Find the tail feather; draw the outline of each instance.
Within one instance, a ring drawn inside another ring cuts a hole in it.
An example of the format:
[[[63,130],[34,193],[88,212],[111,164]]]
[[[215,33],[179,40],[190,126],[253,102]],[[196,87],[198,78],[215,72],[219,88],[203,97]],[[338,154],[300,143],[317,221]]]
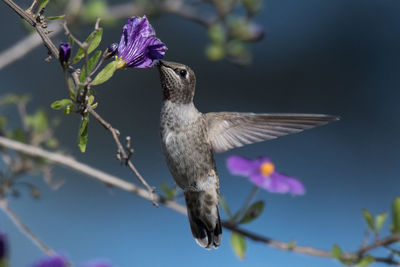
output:
[[[187,205],[188,215],[191,231],[194,238],[198,245],[207,249],[213,248],[218,248],[221,242],[222,236],[222,229],[218,207],[218,201],[217,205],[213,204],[213,207],[204,206],[211,203],[208,201],[201,201],[204,200],[201,196],[193,196],[193,194],[200,194],[203,192],[192,192],[189,194],[185,193]]]

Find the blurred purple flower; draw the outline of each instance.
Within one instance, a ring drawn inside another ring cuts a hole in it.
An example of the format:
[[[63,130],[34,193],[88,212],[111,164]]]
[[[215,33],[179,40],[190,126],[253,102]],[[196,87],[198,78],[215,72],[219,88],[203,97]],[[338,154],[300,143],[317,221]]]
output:
[[[234,155],[227,158],[227,166],[229,170],[232,174],[242,176],[249,177],[250,181],[256,185],[265,189],[270,192],[277,193],[285,193],[289,192],[293,195],[302,195],[305,193],[305,189],[302,183],[298,180],[294,178],[278,173],[275,169],[274,165],[268,157],[261,157],[253,160],[247,159],[240,156]]]
[[[7,235],[3,233],[0,233],[0,262],[5,261],[8,256],[8,244]]]
[[[155,33],[146,16],[141,17],[133,17],[128,19],[127,23],[123,27],[121,39],[118,48],[118,68],[130,67],[137,68],[146,68],[154,66],[158,61],[158,59],[162,59],[165,54],[167,47],[159,39],[155,37]]]
[[[71,45],[68,43],[61,43],[59,46],[59,59],[62,64],[66,63],[69,60],[71,52]]]
[[[67,267],[68,265],[67,260],[64,258],[59,256],[55,256],[49,258],[43,259],[34,264],[33,267]]]
[[[82,265],[79,266],[84,267],[112,267],[111,263],[110,263],[106,260],[98,260],[96,259]]]

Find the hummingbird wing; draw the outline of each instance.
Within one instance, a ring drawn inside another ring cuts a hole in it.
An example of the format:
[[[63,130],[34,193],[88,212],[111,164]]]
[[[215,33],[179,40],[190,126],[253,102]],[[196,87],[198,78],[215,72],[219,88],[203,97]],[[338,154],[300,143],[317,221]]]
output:
[[[284,135],[301,132],[301,131],[329,123],[329,122],[338,120],[339,118],[335,116],[319,114],[260,114],[248,113],[226,112],[220,112],[216,113],[206,113],[205,116],[209,139],[215,152],[224,152],[236,147],[240,147],[244,145],[276,138]]]

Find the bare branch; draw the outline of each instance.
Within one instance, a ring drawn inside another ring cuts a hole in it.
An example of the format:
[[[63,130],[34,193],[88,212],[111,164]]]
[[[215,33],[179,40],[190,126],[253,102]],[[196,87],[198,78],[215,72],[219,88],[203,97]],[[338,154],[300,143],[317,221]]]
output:
[[[0,199],[0,207],[6,215],[10,218],[23,234],[30,238],[34,244],[38,246],[43,252],[51,256],[55,256],[57,254],[51,249],[32,232],[22,221],[16,214],[8,205],[7,201],[4,199]]]
[[[71,157],[58,153],[47,151],[41,148],[19,142],[0,136],[0,146],[11,149],[30,156],[43,158],[49,161],[87,175],[92,178],[99,180],[104,183],[114,186],[123,190],[137,195],[148,200],[154,200],[177,212],[186,215],[186,207],[174,201],[170,201],[163,197],[155,193],[151,194],[148,190],[135,185],[110,174],[104,172],[77,161]],[[241,234],[254,241],[262,243],[268,246],[282,250],[291,251],[302,254],[327,258],[332,258],[331,251],[322,250],[307,246],[299,246],[277,240],[254,233],[250,232],[230,223],[225,221],[223,227]],[[377,241],[364,249],[354,253],[344,253],[343,259],[357,257],[357,256],[383,245],[389,245],[400,241],[400,234],[395,234]],[[400,265],[400,263],[390,258],[374,257],[375,261],[393,265]]]

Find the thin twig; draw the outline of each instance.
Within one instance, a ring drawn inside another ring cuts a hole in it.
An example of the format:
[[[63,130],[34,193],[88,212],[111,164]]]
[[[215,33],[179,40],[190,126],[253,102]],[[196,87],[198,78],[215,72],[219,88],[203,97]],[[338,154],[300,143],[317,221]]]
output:
[[[139,172],[137,170],[133,164],[129,159],[128,155],[125,150],[120,141],[119,138],[120,133],[117,129],[113,128],[111,124],[103,119],[97,112],[90,107],[88,105],[87,110],[87,111],[101,123],[104,127],[110,131],[118,148],[118,153],[120,153],[121,154],[123,159],[126,160],[126,164],[135,174],[142,184],[146,187],[150,194],[153,194],[155,190],[151,187],[149,185]],[[157,206],[156,200],[152,199],[153,205]]]
[[[0,136],[0,146],[11,149],[30,156],[43,158],[49,161],[74,170],[87,175],[104,183],[108,184],[139,196],[145,199],[154,200],[179,213],[186,215],[186,207],[174,201],[170,201],[163,197],[155,193],[151,194],[145,189],[123,180],[115,176],[111,175],[85,164],[79,162],[69,156],[58,153],[47,151],[41,148],[19,142]],[[287,251],[291,251],[302,254],[327,258],[333,258],[330,251],[317,249],[312,247],[295,245],[270,238],[245,230],[229,222],[222,222],[224,228],[241,234],[254,241],[259,242],[271,247]],[[395,234],[378,241],[374,243],[363,250],[362,253],[366,252],[383,245],[389,245],[400,241],[400,234]],[[375,257],[375,261],[393,265],[399,265],[400,263],[392,259],[388,258]],[[353,253],[344,253],[344,258],[354,258],[360,251]]]
[[[4,199],[0,199],[0,207],[3,211],[14,223],[19,229],[19,230],[32,240],[32,242],[38,246],[43,252],[51,256],[55,256],[57,254],[51,249],[32,232],[22,221],[16,214],[8,205],[7,201]]]

